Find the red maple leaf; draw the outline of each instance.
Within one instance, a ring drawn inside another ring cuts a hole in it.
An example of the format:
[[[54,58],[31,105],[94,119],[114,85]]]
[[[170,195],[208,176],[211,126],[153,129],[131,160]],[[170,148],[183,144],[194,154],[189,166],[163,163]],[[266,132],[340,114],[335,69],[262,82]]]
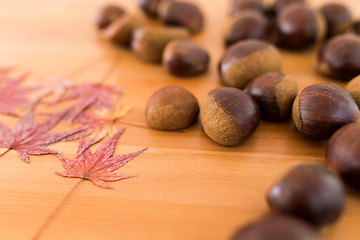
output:
[[[78,98],[78,102],[74,105],[74,109],[67,117],[68,121],[72,121],[82,112],[86,109],[90,108],[94,109],[103,107],[111,109],[113,108],[113,105],[111,97],[111,92],[119,95],[123,94],[121,90],[115,87],[103,85],[104,84],[100,84],[82,83],[84,84],[73,86],[70,90],[70,92],[56,102],[61,102]]]
[[[29,155],[41,155],[46,154],[57,153],[58,152],[48,149],[46,146],[62,141],[63,139],[76,133],[82,129],[79,129],[67,132],[46,132],[51,129],[62,119],[67,115],[67,111],[65,111],[51,115],[47,118],[34,124],[33,117],[34,114],[32,108],[17,124],[12,130],[0,123],[0,147],[9,149],[1,155],[12,149],[15,150],[19,154],[20,158],[26,162],[29,162]]]
[[[22,88],[20,85],[22,82],[27,76],[27,74],[25,74],[17,78],[5,77],[1,78],[6,80],[6,84],[1,86],[0,87],[0,113],[16,116],[20,116],[19,115],[14,109],[14,107],[21,106],[27,103],[28,99],[24,96],[33,90],[32,88]]]
[[[115,181],[128,178],[137,177],[133,175],[126,175],[112,171],[119,169],[135,157],[144,152],[148,148],[145,148],[137,152],[124,155],[112,156],[114,152],[117,140],[126,127],[122,127],[111,139],[98,148],[93,155],[88,148],[83,149],[86,144],[81,136],[80,140],[76,161],[65,158],[58,154],[57,155],[60,159],[64,167],[67,171],[63,172],[55,172],[58,174],[65,177],[88,179],[98,186],[105,188],[112,188],[105,183],[105,181]]]

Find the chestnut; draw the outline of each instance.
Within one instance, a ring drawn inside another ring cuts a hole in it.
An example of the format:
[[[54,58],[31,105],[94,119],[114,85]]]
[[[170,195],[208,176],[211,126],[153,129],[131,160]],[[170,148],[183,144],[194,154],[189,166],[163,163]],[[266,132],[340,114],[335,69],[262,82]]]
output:
[[[184,28],[147,27],[143,27],[138,29],[134,32],[131,44],[132,49],[138,57],[144,61],[156,63],[160,63],[162,58],[163,51],[167,43],[175,39],[185,39],[189,37],[189,32]]]
[[[152,95],[148,101],[146,108],[146,117],[148,124],[152,127],[156,129],[163,130],[176,130],[183,129],[189,126],[195,122],[197,118],[199,110],[198,102],[192,94],[186,90],[180,87],[174,86],[169,86],[171,87],[166,87],[159,90]]]
[[[258,77],[251,82],[247,85],[244,91],[251,95],[255,99],[259,106],[260,110],[261,117],[270,120],[282,120],[287,118],[291,116],[291,111],[293,102],[297,95],[297,84],[294,78],[290,75],[278,72],[270,72],[262,75]]]
[[[196,33],[200,31],[203,27],[204,22],[204,18],[202,13],[200,9],[195,5],[191,3],[184,2],[170,1],[165,1],[160,4],[158,12],[160,19],[167,25],[183,27],[187,28],[191,33]]]
[[[124,14],[124,15],[118,18],[107,27],[100,32],[102,33],[100,33],[103,38],[108,40],[116,44],[123,46],[129,46],[131,42],[133,33],[138,27],[142,26],[142,21],[134,14]]]
[[[288,5],[282,9],[279,13],[276,18],[275,27],[277,42],[280,46],[291,49],[297,50],[306,48],[312,45],[316,42],[323,40],[325,36],[326,32],[326,23],[324,18],[320,12],[316,12],[308,6],[304,4],[300,3],[294,3]]]
[[[347,124],[360,121],[360,112],[358,107],[350,94],[338,85],[329,83],[321,83],[312,85],[304,89],[295,99],[292,112],[294,122],[298,130],[306,137],[313,140],[320,140],[329,139],[336,130]]]
[[[270,41],[271,30],[271,26],[268,20],[263,14],[256,11],[251,10],[242,11],[238,12],[233,16],[231,16],[228,22],[226,27],[225,38],[225,42],[226,46],[231,45],[241,40],[252,38],[256,39],[260,39],[266,41]]]
[[[264,12],[264,8],[262,0],[234,0],[232,4],[231,11],[231,12],[229,13],[234,14],[240,11],[253,10],[262,13]]]
[[[208,137],[217,143],[226,146],[236,146],[250,137],[256,130],[259,124],[260,116],[259,107],[253,98],[242,90],[230,87],[222,87],[213,90],[206,95],[200,108],[200,115],[203,128]]]
[[[344,5],[337,3],[328,3],[330,4],[326,4],[319,9],[322,13],[325,18],[327,25],[327,38],[344,33],[348,30],[352,23],[352,17],[351,13],[348,8],[347,9]]]
[[[350,81],[346,84],[345,89],[353,98],[357,104],[360,109],[360,75]]]
[[[125,15],[126,14],[124,9],[118,6],[114,5],[108,5],[103,7],[95,14],[94,19],[95,25],[96,25],[98,29],[104,29],[117,19]]]
[[[171,73],[178,76],[191,76],[200,74],[207,70],[209,62],[209,56],[207,52],[200,46],[187,40],[173,40],[166,45],[163,55],[163,66]]]
[[[308,2],[305,0],[275,0],[273,4],[273,10],[276,16],[284,7],[285,7],[291,4],[296,3],[300,3],[305,4]]]
[[[223,83],[229,86],[236,87],[242,89],[253,79],[267,72],[274,71],[281,71],[281,57],[279,51],[271,44],[261,40],[253,39],[247,39],[234,44],[228,49],[219,64],[219,71],[220,77]]]
[[[341,80],[348,81],[353,78],[360,74],[360,36],[353,34],[345,34],[343,35],[335,36],[325,43],[318,53],[318,71],[323,75]]]
[[[140,7],[147,16],[155,18],[157,15],[158,8],[161,2],[166,1],[173,1],[171,0],[138,0],[138,3]]]
[[[329,141],[326,151],[326,158],[328,166],[332,169],[341,177],[345,184],[349,186],[357,191],[360,191],[360,150],[360,123],[353,123],[345,126],[336,131]]]
[[[318,227],[326,226],[334,223],[340,216],[343,211],[345,203],[345,191],[341,182],[336,175],[331,172],[325,167],[317,165],[300,165],[294,168],[288,173],[277,183],[273,186],[271,188],[267,194],[267,201],[271,209],[272,209],[283,214],[288,214],[306,221],[315,226]]]
[[[358,20],[354,22],[353,23],[350,30],[352,32],[355,34],[360,35],[360,20]]]
[[[262,219],[249,224],[245,226],[235,233],[231,238],[231,240],[322,240],[320,234],[312,227],[303,222],[296,219],[292,217],[284,215],[271,215],[273,216],[268,216]]]

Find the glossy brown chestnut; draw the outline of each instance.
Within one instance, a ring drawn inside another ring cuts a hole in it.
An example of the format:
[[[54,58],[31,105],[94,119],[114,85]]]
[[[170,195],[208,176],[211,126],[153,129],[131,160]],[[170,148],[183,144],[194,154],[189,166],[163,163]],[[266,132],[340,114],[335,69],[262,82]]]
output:
[[[325,36],[326,32],[326,23],[324,18],[320,12],[316,12],[308,6],[301,3],[295,3],[288,5],[281,10],[277,16],[275,26],[277,42],[280,46],[296,50],[305,48],[311,46],[316,42],[323,40]]]
[[[353,34],[347,34],[343,35],[336,36],[327,41],[324,45],[320,50],[318,56],[318,71],[323,75],[335,78],[341,80],[348,81],[360,74],[360,36]]]
[[[244,91],[251,95],[255,99],[259,106],[260,110],[261,117],[266,119],[273,120],[282,120],[287,118],[291,116],[292,105],[297,95],[297,84],[294,78],[290,75],[282,73],[276,72],[270,72],[262,75],[258,77],[248,84]]]
[[[147,27],[143,27],[138,29],[134,32],[133,37],[131,44],[132,49],[138,57],[142,60],[147,62],[160,63],[162,58],[163,51],[167,43],[175,39],[185,39],[189,37],[189,32],[184,28]]]
[[[262,219],[249,224],[242,228],[236,233],[234,235],[230,240],[322,240],[320,234],[313,228],[303,222],[289,216],[281,215],[272,215],[274,216],[269,216]]]
[[[211,139],[219,144],[227,146],[236,146],[250,137],[255,131],[259,125],[260,115],[259,108],[256,102],[251,96],[239,89],[228,87],[222,87],[213,90],[206,95],[201,106],[200,111],[201,120],[204,131]]]
[[[94,21],[98,29],[104,29],[117,19],[125,15],[126,14],[124,9],[118,6],[114,5],[107,5],[109,6],[105,6],[98,11],[95,15],[94,17]]]
[[[317,227],[333,224],[340,216],[343,211],[345,203],[345,191],[341,182],[338,177],[331,172],[326,167],[315,165],[300,165],[293,169],[287,174],[279,182],[272,186],[267,195],[267,201],[271,209],[272,209],[283,214],[288,214],[304,220]]]
[[[173,1],[171,0],[138,0],[138,3],[140,7],[147,16],[156,18],[158,14],[157,15],[158,8],[161,2],[164,1]]]
[[[326,150],[326,157],[328,166],[336,172],[348,186],[360,192],[360,129],[360,123],[353,123],[345,126],[336,131],[332,137],[331,137]]]
[[[133,33],[136,29],[142,26],[142,20],[135,15],[133,14],[124,14],[124,15],[118,18],[107,27],[100,32],[101,37],[110,41],[118,45],[125,46],[129,46],[131,42]]]
[[[233,44],[241,40],[252,38],[255,39],[260,39],[266,41],[270,40],[271,31],[271,27],[269,22],[265,16],[261,13],[257,11],[249,10],[245,10],[247,11],[242,11],[238,12],[229,18],[226,28],[225,35],[225,44],[228,46]]]
[[[146,118],[149,125],[154,128],[162,130],[176,130],[183,129],[189,126],[195,122],[197,118],[199,110],[199,106],[197,101],[195,97],[189,92],[181,87],[172,86],[161,89],[153,94],[148,101],[146,109]]]
[[[319,9],[322,13],[325,18],[327,25],[327,38],[344,33],[348,30],[352,23],[352,17],[351,13],[348,8],[347,9],[344,5],[337,3],[330,3],[325,5]]]
[[[200,9],[195,5],[191,3],[184,2],[170,1],[162,2],[159,7],[158,13],[161,20],[167,25],[183,27],[187,28],[191,33],[196,33],[200,31],[203,27],[204,22],[204,18],[202,13]]]
[[[345,89],[353,98],[357,104],[360,109],[360,75],[359,75],[346,84]]]
[[[208,67],[209,60],[209,56],[205,49],[198,45],[187,40],[173,40],[167,44],[164,51],[163,56],[162,62],[164,67],[171,73],[178,76],[192,76],[200,74],[206,71]]]
[[[304,89],[296,98],[294,102],[292,111],[293,119],[298,130],[306,137],[313,140],[320,140],[329,139],[335,131],[347,124],[360,121],[360,112],[358,107],[350,94],[338,85],[329,83],[324,83],[320,84],[314,84]]]
[[[279,52],[273,45],[257,39],[250,39],[248,40],[244,40],[234,44],[228,49],[219,64],[219,71],[220,77],[223,83],[229,86],[236,87],[242,89],[251,81],[255,78],[267,72],[275,71],[278,72],[281,70],[281,57]]]
[[[305,0],[275,0],[273,5],[273,9],[276,15],[285,7],[291,4],[296,3],[300,3],[305,4],[308,2]]]
[[[262,0],[234,0],[231,9],[231,14],[234,14],[240,11],[249,10],[253,10],[262,13],[264,12],[264,8]]]

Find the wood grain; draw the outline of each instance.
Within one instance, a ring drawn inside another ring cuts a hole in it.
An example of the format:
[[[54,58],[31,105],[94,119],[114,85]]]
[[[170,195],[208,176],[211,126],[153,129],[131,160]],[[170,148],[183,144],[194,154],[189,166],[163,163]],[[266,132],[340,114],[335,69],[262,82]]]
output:
[[[291,120],[280,122],[262,121],[257,131],[248,141],[237,147],[223,147],[210,140],[204,133],[199,122],[188,129],[186,133],[170,133],[137,128],[129,126],[119,141],[115,154],[130,153],[145,147],[150,149],[120,170],[123,174],[138,174],[137,178],[111,183],[113,190],[102,189],[89,182],[84,182],[79,186],[45,229],[40,239],[118,239],[127,240],[148,239],[167,240],[188,239],[227,240],[238,227],[271,212],[265,201],[265,193],[278,176],[298,162],[325,164],[324,152],[327,142],[311,142],[301,136]],[[221,85],[217,72],[217,63],[224,52],[223,35],[226,14],[229,8],[228,1],[208,0],[188,0],[196,3],[204,10],[207,25],[203,31],[192,39],[210,51],[211,65],[207,74],[191,79],[184,79],[171,76],[160,66],[140,62],[130,50],[116,48],[98,39],[91,21],[94,12],[104,3],[100,0],[2,0],[0,6],[0,47],[1,65],[15,65],[25,70],[31,70],[33,74],[27,84],[36,81],[42,76],[67,74],[91,59],[104,55],[109,61],[73,78],[74,82],[98,82],[113,58],[118,60],[116,71],[107,82],[125,90],[124,100],[126,104],[135,104],[135,108],[123,121],[146,125],[145,108],[148,98],[157,90],[165,86],[176,85],[189,90],[200,102],[209,91]],[[30,239],[52,211],[79,180],[57,176],[54,172],[64,169],[55,155],[30,157],[31,163],[26,165],[13,150],[0,158],[0,239]],[[300,90],[313,83],[330,82],[344,86],[344,83],[322,77],[316,73],[316,47],[302,52],[282,51],[283,71],[292,75],[296,78]],[[324,232],[327,240],[356,240],[360,234],[360,196],[348,190],[346,211],[339,221]],[[75,158],[78,141],[49,146],[59,151],[66,157]],[[358,18],[360,13],[360,2],[344,0]],[[118,0],[119,3],[134,11],[139,11],[134,0]],[[10,127],[16,124],[17,118],[1,116],[0,121]],[[56,129],[63,130],[72,128],[69,124],[63,123]],[[313,1],[315,7],[327,1]],[[149,25],[156,25],[155,21],[149,21]]]

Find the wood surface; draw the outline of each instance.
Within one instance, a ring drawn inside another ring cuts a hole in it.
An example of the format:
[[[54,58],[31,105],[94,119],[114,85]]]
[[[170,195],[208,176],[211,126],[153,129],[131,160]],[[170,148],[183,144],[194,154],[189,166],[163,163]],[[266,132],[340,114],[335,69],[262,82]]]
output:
[[[119,170],[125,174],[137,174],[136,178],[109,183],[115,189],[111,190],[99,188],[89,181],[82,182],[46,227],[39,239],[43,240],[50,239],[109,239],[134,240],[143,239],[172,240],[182,239],[193,240],[226,240],[241,226],[270,213],[264,197],[269,187],[281,174],[296,163],[310,163],[325,164],[324,152],[327,142],[313,142],[301,137],[292,121],[272,122],[262,120],[257,131],[249,140],[237,147],[223,147],[210,140],[203,131],[199,122],[188,129],[186,133],[170,133],[128,126],[117,145],[115,154],[130,153],[149,146],[147,151]],[[217,72],[217,63],[224,52],[223,39],[223,30],[229,2],[224,0],[187,0],[197,3],[206,15],[206,26],[204,31],[192,38],[211,52],[211,64],[208,73],[195,78],[187,79],[172,77],[159,65],[142,63],[130,50],[116,48],[98,38],[92,22],[93,13],[105,3],[101,0],[0,0],[0,47],[1,65],[15,65],[24,70],[30,70],[32,74],[26,85],[36,81],[42,76],[65,75],[92,59],[102,56],[109,60],[72,79],[76,84],[87,81],[98,82],[113,58],[118,60],[116,70],[106,83],[118,86],[124,91],[124,104],[134,104],[134,109],[123,121],[146,125],[144,112],[147,100],[156,90],[169,85],[181,86],[193,93],[200,102],[208,91],[221,86]],[[30,156],[31,163],[27,164],[13,150],[0,157],[0,239],[30,239],[65,196],[79,180],[57,176],[54,172],[64,170],[56,155]],[[282,51],[283,71],[293,75],[296,79],[300,90],[313,83],[332,82],[344,87],[344,83],[322,77],[316,73],[316,47],[302,52]],[[349,240],[360,239],[360,196],[348,190],[346,209],[339,222],[324,231],[324,238],[330,240]],[[60,151],[65,157],[74,159],[79,141],[54,144],[49,148]],[[360,1],[342,0],[352,9],[354,16],[360,17]],[[134,0],[116,1],[130,10],[140,12]],[[12,128],[19,119],[1,115],[0,121]],[[72,127],[63,121],[55,130],[66,130]],[[326,1],[313,1],[316,8]],[[149,20],[147,24],[158,24]],[[99,148],[99,143],[91,149]]]

